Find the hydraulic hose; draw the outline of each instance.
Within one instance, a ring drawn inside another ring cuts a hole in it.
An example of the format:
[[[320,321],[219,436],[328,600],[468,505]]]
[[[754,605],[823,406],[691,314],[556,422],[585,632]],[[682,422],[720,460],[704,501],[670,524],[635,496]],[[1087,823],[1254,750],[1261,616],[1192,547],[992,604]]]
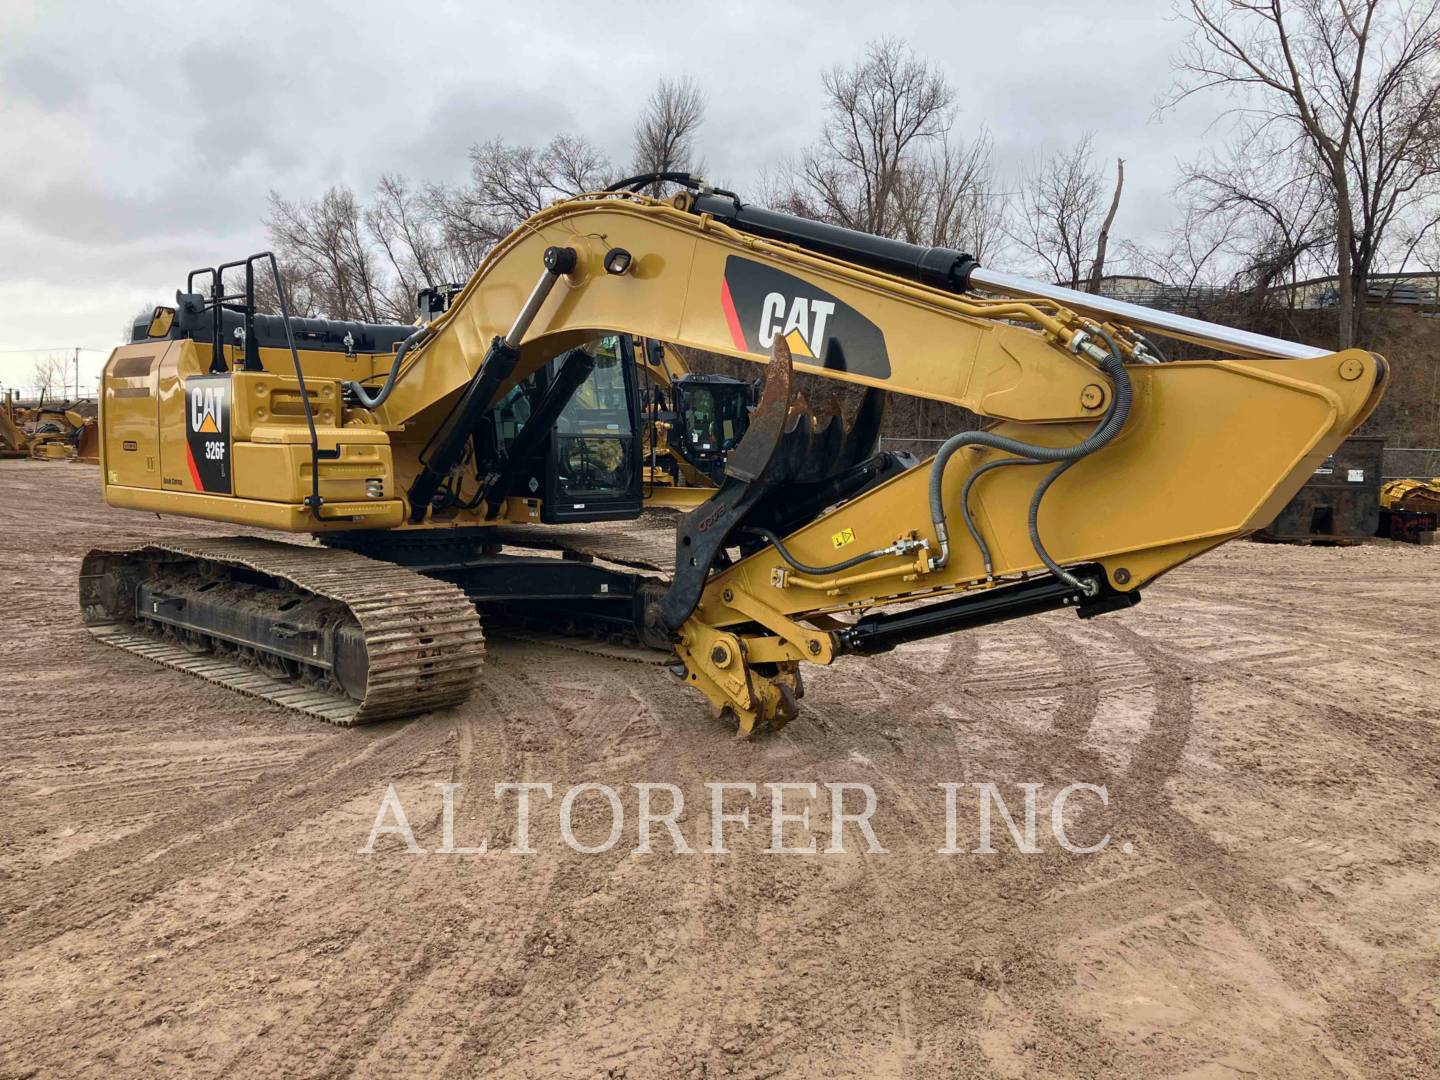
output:
[[[886,555],[898,553],[894,546],[878,549],[863,553],[838,563],[826,566],[811,566],[801,562],[788,551],[779,536],[769,529],[758,526],[746,526],[744,531],[758,535],[773,545],[776,551],[787,564],[798,573],[814,576],[833,574]]]
[[[655,183],[671,182],[692,190],[709,190],[738,200],[738,195],[728,189],[708,188],[702,178],[686,171],[656,171],[639,174],[613,182],[604,189],[605,192],[628,191],[635,194],[646,186]]]
[[[386,380],[378,392],[372,397],[358,381],[347,381],[343,383],[343,390],[351,395],[358,405],[368,410],[379,408],[389,397],[395,384],[402,361],[409,350],[427,338],[431,331],[428,324],[419,328],[403,340],[396,352],[389,370]]]
[[[1092,328],[1108,345],[1109,353],[1099,360],[1101,369],[1111,378],[1113,390],[1111,403],[1098,425],[1085,439],[1069,447],[1045,447],[982,431],[962,432],[948,439],[937,453],[932,469],[929,495],[932,520],[940,545],[939,555],[932,561],[932,569],[942,569],[949,561],[949,539],[943,500],[943,482],[946,466],[953,455],[964,446],[977,445],[1000,450],[1018,456],[984,465],[971,475],[962,491],[962,517],[970,534],[978,543],[985,561],[987,578],[992,574],[989,550],[970,516],[968,497],[975,479],[994,468],[1009,465],[1059,463],[1037,486],[1030,503],[1028,525],[1032,546],[1044,565],[1058,578],[1087,593],[1093,591],[1093,584],[1088,586],[1059,566],[1047,551],[1039,535],[1038,517],[1041,500],[1055,480],[1074,463],[1112,441],[1125,425],[1133,400],[1133,389],[1119,346],[1101,326]]]

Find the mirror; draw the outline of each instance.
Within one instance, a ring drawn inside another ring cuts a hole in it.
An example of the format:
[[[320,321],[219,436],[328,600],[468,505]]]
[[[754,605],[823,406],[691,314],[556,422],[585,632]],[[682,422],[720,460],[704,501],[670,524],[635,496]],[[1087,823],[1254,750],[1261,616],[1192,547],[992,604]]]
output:
[[[168,335],[174,320],[176,312],[174,308],[161,306],[156,306],[153,311],[147,333],[149,338],[162,338]]]

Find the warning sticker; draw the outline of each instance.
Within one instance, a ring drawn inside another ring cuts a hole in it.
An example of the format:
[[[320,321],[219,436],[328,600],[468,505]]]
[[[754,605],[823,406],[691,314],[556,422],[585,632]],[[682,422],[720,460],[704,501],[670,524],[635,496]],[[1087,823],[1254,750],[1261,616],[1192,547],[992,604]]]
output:
[[[855,537],[852,529],[846,528],[832,535],[832,544],[834,548],[839,549],[854,542]]]

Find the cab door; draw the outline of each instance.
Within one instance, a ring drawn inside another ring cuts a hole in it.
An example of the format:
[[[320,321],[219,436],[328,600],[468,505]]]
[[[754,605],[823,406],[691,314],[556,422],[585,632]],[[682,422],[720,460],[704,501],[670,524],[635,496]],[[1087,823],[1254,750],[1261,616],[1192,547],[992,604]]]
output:
[[[629,335],[611,335],[601,340],[592,372],[563,409],[550,437],[541,520],[549,523],[634,519],[643,507],[639,395],[632,344]]]

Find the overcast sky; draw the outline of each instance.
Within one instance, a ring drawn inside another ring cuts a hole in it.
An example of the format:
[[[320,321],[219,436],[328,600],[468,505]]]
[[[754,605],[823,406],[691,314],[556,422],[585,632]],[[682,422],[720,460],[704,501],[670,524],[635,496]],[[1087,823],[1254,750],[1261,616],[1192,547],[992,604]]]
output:
[[[946,3],[848,2],[656,5],[532,3],[252,2],[235,5],[78,3],[0,0],[0,385],[25,384],[34,359],[28,348],[85,346],[81,380],[87,388],[137,307],[171,298],[190,268],[234,259],[267,246],[263,218],[269,188],[294,198],[313,198],[338,181],[367,192],[383,170],[422,180],[457,180],[466,173],[468,146],[493,137],[542,143],[560,130],[586,134],[618,163],[628,160],[633,118],[658,77],[691,74],[709,96],[701,142],[709,174],[745,194],[765,169],[815,139],[822,120],[821,71],[857,58],[870,38],[894,34],[942,69],[959,90],[958,134],[991,129],[1003,175],[1030,156],[1093,131],[1098,158],[1127,161],[1126,190],[1114,233],[1120,238],[1152,239],[1170,223],[1177,162],[1195,156],[1222,102],[1205,100],[1155,120],[1154,101],[1170,84],[1169,58],[1182,32],[1162,0],[952,0]]]

